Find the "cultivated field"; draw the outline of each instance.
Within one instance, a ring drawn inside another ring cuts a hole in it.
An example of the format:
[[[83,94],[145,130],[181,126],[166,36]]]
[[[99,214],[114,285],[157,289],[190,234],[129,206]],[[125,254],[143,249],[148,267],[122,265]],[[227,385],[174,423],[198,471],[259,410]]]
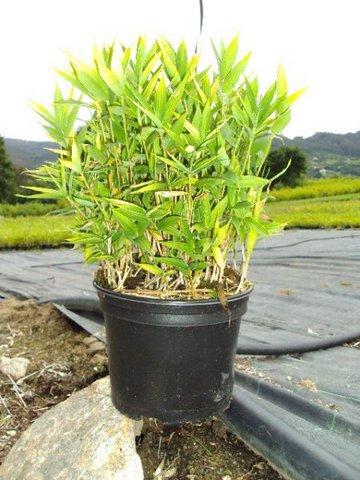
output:
[[[328,197],[346,194],[360,193],[360,177],[349,177],[347,178],[332,178],[313,180],[308,180],[301,186],[293,188],[285,188],[274,190],[273,195],[277,201],[314,198]]]
[[[267,211],[268,215],[275,220],[286,224],[286,228],[360,228],[360,194],[349,194],[313,199],[309,199],[286,201],[279,201],[269,204]]]
[[[69,235],[69,231],[75,218],[67,216],[40,215],[38,216],[20,216],[13,218],[0,218],[0,248],[19,248],[23,249],[41,247],[50,247],[59,246],[64,243],[66,239]]]

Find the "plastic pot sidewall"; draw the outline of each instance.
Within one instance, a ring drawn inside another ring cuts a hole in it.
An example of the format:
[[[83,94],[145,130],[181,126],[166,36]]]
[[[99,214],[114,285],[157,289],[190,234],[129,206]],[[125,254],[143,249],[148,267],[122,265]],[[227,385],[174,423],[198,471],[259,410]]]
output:
[[[225,310],[218,300],[167,300],[118,294],[95,285],[97,289],[105,320],[112,400],[116,408],[131,418],[150,417],[172,424],[188,421],[200,421],[220,413],[226,409],[230,403],[234,380],[233,367],[241,318],[245,312],[250,291],[229,298],[229,309]]]

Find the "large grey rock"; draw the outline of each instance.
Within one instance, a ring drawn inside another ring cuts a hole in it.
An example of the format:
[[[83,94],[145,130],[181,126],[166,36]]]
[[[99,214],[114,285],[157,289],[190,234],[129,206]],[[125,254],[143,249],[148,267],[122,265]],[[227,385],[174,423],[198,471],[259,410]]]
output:
[[[0,469],[0,480],[143,480],[143,474],[141,462],[136,452],[135,435],[140,435],[142,423],[134,421],[120,414],[111,404],[109,378],[107,377],[96,382],[45,413],[29,427],[20,438],[9,453]]]

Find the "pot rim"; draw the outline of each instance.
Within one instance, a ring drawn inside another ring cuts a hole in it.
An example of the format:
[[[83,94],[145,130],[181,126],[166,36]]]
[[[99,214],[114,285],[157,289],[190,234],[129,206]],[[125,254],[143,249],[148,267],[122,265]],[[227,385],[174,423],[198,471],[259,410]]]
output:
[[[178,307],[191,305],[202,306],[209,306],[222,304],[218,298],[212,299],[190,299],[186,300],[182,299],[167,299],[152,297],[148,297],[137,295],[133,295],[125,293],[120,293],[100,286],[93,280],[93,284],[97,291],[105,297],[106,296],[116,299],[122,300],[126,300],[135,304],[159,304],[165,306],[178,306]],[[231,304],[249,296],[255,288],[252,284],[248,289],[243,292],[227,297],[228,304]]]

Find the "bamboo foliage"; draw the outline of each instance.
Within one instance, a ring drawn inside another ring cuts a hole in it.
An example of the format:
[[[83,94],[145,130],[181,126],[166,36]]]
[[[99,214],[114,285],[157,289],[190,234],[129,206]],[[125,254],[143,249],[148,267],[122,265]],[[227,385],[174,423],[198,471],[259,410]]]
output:
[[[44,165],[31,174],[37,179],[52,184],[52,188],[31,187],[36,198],[62,198],[69,202],[77,214],[78,224],[70,240],[83,249],[86,260],[100,262],[98,280],[115,290],[140,289],[144,293],[197,298],[201,295],[212,296],[219,286],[229,295],[247,287],[247,271],[251,255],[258,238],[276,233],[282,226],[263,218],[262,213],[270,181],[263,177],[266,160],[273,138],[280,133],[290,120],[290,106],[300,96],[301,91],[288,95],[285,76],[281,67],[274,83],[261,95],[257,78],[247,78],[245,71],[250,55],[238,59],[238,39],[214,49],[217,69],[200,70],[198,56],[189,54],[183,42],[176,48],[162,38],[149,46],[141,37],[134,48],[112,46],[94,50],[92,65],[70,58],[68,71],[58,72],[71,86],[71,94],[65,98],[57,88],[50,111],[37,104],[33,105],[50,136],[59,144],[57,163]],[[233,258],[232,268],[227,266],[230,254]]]

